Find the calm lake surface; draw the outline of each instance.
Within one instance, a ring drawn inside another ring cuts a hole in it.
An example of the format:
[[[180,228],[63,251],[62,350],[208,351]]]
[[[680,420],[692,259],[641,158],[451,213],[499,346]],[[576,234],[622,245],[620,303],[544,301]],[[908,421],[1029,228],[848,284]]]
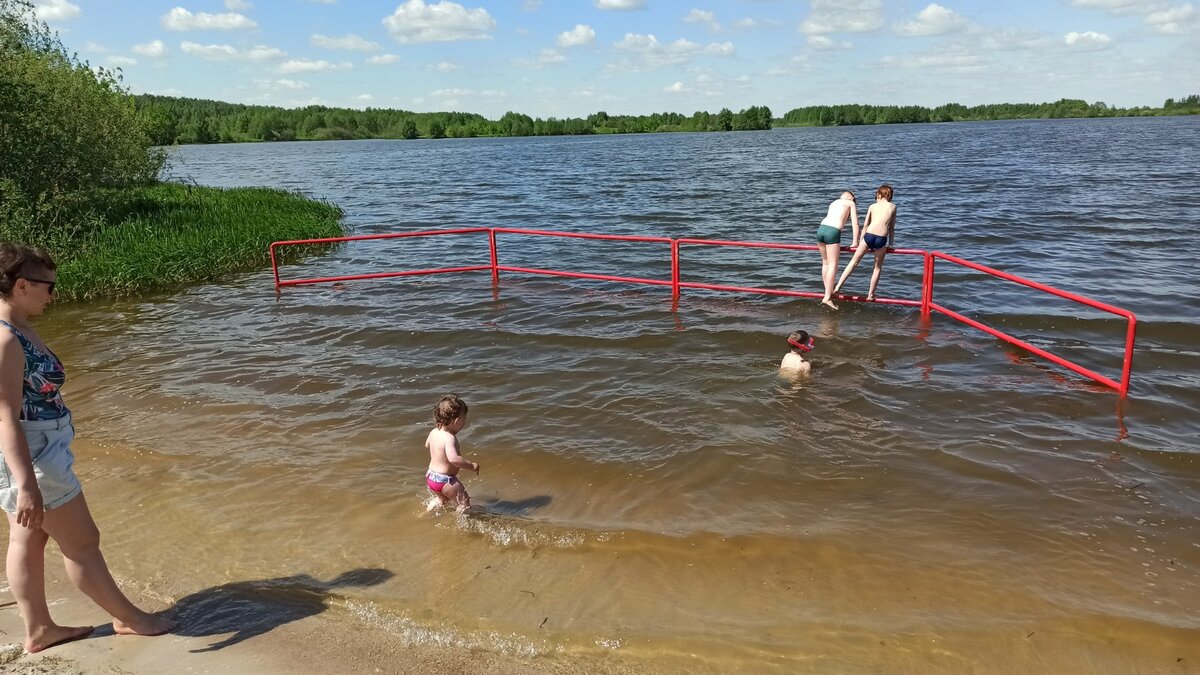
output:
[[[1126,399],[943,316],[924,323],[916,310],[846,302],[836,314],[807,300],[685,290],[676,309],[665,289],[504,273],[495,289],[487,272],[287,288],[276,297],[269,269],[143,300],[56,307],[39,324],[71,373],[68,396],[81,432],[78,467],[103,530],[110,564],[123,581],[166,601],[221,584],[260,581],[228,604],[230,613],[291,620],[289,595],[309,597],[317,581],[367,567],[396,573],[379,586],[338,588],[325,615],[340,631],[378,634],[382,640],[526,655],[546,664],[581,658],[592,670],[1169,672],[1200,668],[1200,294],[1191,239],[1200,210],[1200,118],[1037,121],[601,137],[332,142],[182,147],[173,152],[171,176],[213,186],[265,185],[305,191],[342,205],[354,235],[474,226],[811,243],[826,206],[844,187],[857,191],[862,214],[881,181],[896,187],[897,246],[941,250],[1130,309],[1140,316],[1132,389]],[[1028,289],[939,265],[936,300],[1117,378],[1125,327],[1120,320]],[[283,268],[285,279],[487,263],[486,235],[355,243]],[[483,516],[425,515],[425,438],[436,398],[454,390],[472,405],[463,450],[483,468],[466,483]],[[666,246],[500,236],[501,263],[669,278]],[[683,280],[819,291],[816,252],[692,249],[683,252]],[[813,377],[796,383],[776,376],[787,333],[801,327],[816,335]],[[895,255],[884,270],[881,296],[918,298],[921,259]],[[847,289],[865,293],[870,265],[862,266]]]

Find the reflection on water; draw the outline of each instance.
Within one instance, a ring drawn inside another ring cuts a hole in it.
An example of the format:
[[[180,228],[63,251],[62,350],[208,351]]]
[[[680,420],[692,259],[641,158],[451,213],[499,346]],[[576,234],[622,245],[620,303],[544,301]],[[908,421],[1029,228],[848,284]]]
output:
[[[199,588],[243,589],[246,579],[333,578],[348,568],[395,570],[382,584],[340,588],[331,615],[411,644],[446,644],[548,658],[564,654],[635,659],[653,669],[969,670],[990,662],[1043,670],[1160,670],[1200,659],[1200,507],[1194,411],[1200,407],[1200,348],[1194,326],[1200,303],[1189,261],[1152,233],[1186,228],[1198,134],[1196,119],[1130,119],[591,138],[322,143],[179,148],[174,171],[211,185],[268,184],[317,192],[343,205],[357,233],[494,225],[616,233],[808,242],[830,196],[845,185],[863,190],[885,179],[897,187],[899,244],[947,251],[1134,309],[1141,320],[1132,394],[1127,401],[955,323],[906,309],[848,303],[835,315],[808,301],[686,291],[676,306],[664,290],[503,274],[495,289],[487,273],[292,288],[275,297],[268,271],[144,300],[56,308],[40,325],[71,371],[68,398],[80,422],[79,465],[116,571],[174,596]],[[949,270],[936,290],[938,301],[1045,342],[1103,373],[1118,370],[1123,325],[1020,290]],[[462,436],[465,452],[485,468],[466,482],[483,515],[424,514],[424,439],[434,400],[456,390],[471,404],[472,425]],[[464,239],[351,244],[284,270],[285,277],[479,263],[487,244]],[[540,266],[555,260],[586,272],[661,275],[669,258],[653,248],[505,237],[499,247],[508,264]],[[714,282],[812,289],[820,284],[815,252],[688,252],[684,274]],[[812,378],[794,383],[777,377],[786,335],[797,328],[816,335]],[[921,262],[897,257],[888,261],[880,293],[916,297]],[[829,158],[846,146],[882,160],[848,168]],[[316,608],[328,585],[284,585],[307,593],[299,606]],[[297,614],[290,600],[267,612],[275,623]]]

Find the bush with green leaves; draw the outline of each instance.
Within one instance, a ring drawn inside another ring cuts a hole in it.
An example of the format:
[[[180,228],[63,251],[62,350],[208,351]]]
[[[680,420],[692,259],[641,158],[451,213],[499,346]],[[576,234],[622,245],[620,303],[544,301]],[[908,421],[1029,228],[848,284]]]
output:
[[[65,48],[54,31],[36,17],[33,6],[23,0],[0,0],[0,230],[0,235],[54,248],[64,245],[95,221],[89,213],[87,193],[95,189],[147,184],[156,180],[165,162],[165,152],[153,145],[148,121],[154,116],[138,111],[133,97],[122,86],[118,72],[92,67]]]

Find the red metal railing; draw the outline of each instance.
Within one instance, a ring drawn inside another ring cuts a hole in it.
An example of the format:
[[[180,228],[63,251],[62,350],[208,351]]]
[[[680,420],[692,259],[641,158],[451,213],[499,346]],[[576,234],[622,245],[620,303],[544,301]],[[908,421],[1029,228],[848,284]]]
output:
[[[929,305],[932,309],[1044,358],[1100,383],[1115,389],[1123,396],[1128,393],[1136,329],[1136,316],[1127,310],[992,268],[941,252],[933,252],[930,257],[930,272],[926,283],[929,289]],[[932,301],[932,262],[937,258],[1002,279],[1016,283],[1122,317],[1127,320],[1126,340],[1121,378],[1119,382],[1049,352],[947,308]]]
[[[498,227],[490,228],[478,227],[273,242],[269,249],[276,289],[286,286],[342,281],[490,270],[495,284],[501,271],[671,287],[673,297],[677,299],[682,288],[754,293],[784,296],[821,298],[823,293],[681,281],[681,246],[760,248],[791,250],[819,250],[817,245],[660,237],[580,233]],[[869,301],[859,296],[839,294],[837,299],[916,307],[927,317],[934,310],[1042,357],[1081,375],[1116,390],[1123,396],[1128,392],[1137,319],[1130,311],[946,254],[915,249],[889,249],[889,253],[924,256],[920,300],[897,298],[878,298]],[[933,302],[935,263],[937,258],[1117,315],[1127,320],[1126,343],[1121,381],[1112,379]],[[285,246],[337,243],[355,241],[472,234],[487,233],[490,264],[285,280],[280,279],[276,249]],[[497,234],[667,244],[670,252],[670,280],[504,265],[499,263]]]

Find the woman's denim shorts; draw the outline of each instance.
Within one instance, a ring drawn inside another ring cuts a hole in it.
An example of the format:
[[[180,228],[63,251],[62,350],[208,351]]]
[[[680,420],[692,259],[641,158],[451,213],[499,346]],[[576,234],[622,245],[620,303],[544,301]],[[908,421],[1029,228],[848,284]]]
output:
[[[63,417],[51,420],[21,421],[33,463],[36,480],[43,497],[44,509],[49,510],[67,503],[81,492],[81,485],[73,470],[74,456],[70,448],[70,443],[76,434],[69,413]],[[9,513],[15,513],[18,493],[18,488],[13,484],[12,473],[6,462],[1,462],[0,467],[0,508]]]

